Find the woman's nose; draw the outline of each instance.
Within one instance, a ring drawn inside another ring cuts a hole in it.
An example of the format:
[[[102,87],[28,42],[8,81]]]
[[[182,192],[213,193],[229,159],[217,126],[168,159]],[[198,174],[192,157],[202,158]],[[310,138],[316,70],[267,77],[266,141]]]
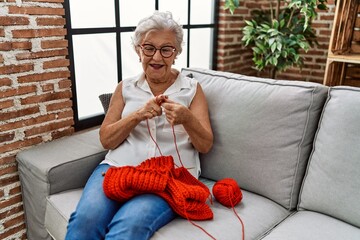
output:
[[[159,49],[158,48],[153,56],[153,59],[156,60],[161,60],[162,58],[162,56]]]

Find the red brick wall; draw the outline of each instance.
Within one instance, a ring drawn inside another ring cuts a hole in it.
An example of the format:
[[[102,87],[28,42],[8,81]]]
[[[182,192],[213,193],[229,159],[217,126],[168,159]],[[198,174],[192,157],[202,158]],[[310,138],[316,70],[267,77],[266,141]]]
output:
[[[64,12],[62,0],[24,0],[20,1],[10,0],[0,0],[0,239],[26,239],[21,192],[15,156],[20,150],[73,133],[73,117],[71,97],[71,83],[69,79],[70,74],[68,68],[69,62],[66,58],[68,52],[67,47]]]
[[[15,156],[20,150],[73,133],[73,117],[71,97],[71,83],[69,79],[70,74],[68,68],[69,62],[66,58],[68,52],[67,47],[64,13],[63,0],[0,0],[0,239],[26,239],[23,209]],[[242,20],[250,18],[250,9],[260,8],[266,5],[267,1],[241,1],[241,7],[232,15],[221,7],[219,15],[218,60],[218,70],[241,73],[248,75],[259,75],[252,67],[251,53],[240,45],[241,35],[240,27],[244,25]],[[306,65],[301,72],[297,69],[291,69],[279,75],[278,78],[297,79],[311,81],[322,82],[333,14],[333,0],[329,0],[330,6],[330,13],[324,12],[319,13],[319,17],[314,23],[317,28],[320,46],[310,51],[306,56]],[[220,0],[222,6],[225,0]]]
[[[240,1],[240,7],[236,9],[234,15],[231,15],[228,10],[223,9],[225,0],[221,0],[219,18],[218,54],[218,70],[227,71],[255,76],[263,76],[267,77],[270,75],[265,71],[260,73],[253,69],[252,54],[251,50],[245,49],[240,41],[242,36],[240,28],[244,26],[244,19],[251,19],[250,13],[252,9],[259,9],[264,8],[268,9],[269,0],[258,0]],[[319,45],[311,49],[302,55],[305,57],[304,66],[301,70],[298,68],[291,68],[284,72],[277,74],[277,79],[292,79],[322,83],[324,75],[326,60],[332,25],[335,9],[334,0],[328,0],[328,4],[329,10],[325,11],[318,11],[318,17],[313,22],[313,26],[316,30],[316,34],[318,38]]]

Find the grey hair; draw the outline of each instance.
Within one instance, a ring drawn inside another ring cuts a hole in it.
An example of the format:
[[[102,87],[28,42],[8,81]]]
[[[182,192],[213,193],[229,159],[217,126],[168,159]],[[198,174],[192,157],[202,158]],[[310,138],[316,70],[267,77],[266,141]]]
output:
[[[141,20],[138,24],[135,30],[132,39],[132,44],[136,51],[136,47],[140,44],[146,33],[152,30],[169,30],[175,33],[176,39],[176,48],[179,55],[182,51],[183,37],[183,30],[182,26],[175,21],[172,16],[172,13],[167,11],[163,12],[155,11],[154,14]]]

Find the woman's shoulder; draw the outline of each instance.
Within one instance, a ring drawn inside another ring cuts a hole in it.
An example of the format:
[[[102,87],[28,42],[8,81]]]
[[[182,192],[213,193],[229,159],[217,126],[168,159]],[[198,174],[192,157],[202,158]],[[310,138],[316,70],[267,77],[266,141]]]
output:
[[[125,78],[122,80],[123,84],[127,84],[136,82],[139,78],[139,75],[135,75],[137,76],[133,76]]]
[[[191,88],[196,87],[197,87],[198,83],[197,79],[192,76],[194,75],[190,74],[186,74],[186,75],[183,73],[178,74],[181,76],[181,78],[180,76],[182,83],[183,81],[183,84],[189,85]]]
[[[126,78],[121,81],[123,87],[125,87],[134,86],[139,79],[141,78],[141,75],[142,74]]]

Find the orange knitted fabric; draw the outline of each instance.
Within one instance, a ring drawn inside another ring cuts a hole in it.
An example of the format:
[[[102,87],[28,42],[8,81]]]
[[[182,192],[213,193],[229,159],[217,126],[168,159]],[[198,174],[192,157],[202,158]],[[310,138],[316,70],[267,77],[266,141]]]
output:
[[[175,168],[172,156],[163,156],[153,158],[146,160],[136,167],[129,166],[121,167],[113,167],[109,168],[105,175],[103,186],[104,191],[107,197],[120,202],[124,202],[134,196],[144,193],[153,193],[158,195],[168,202],[168,203],[176,213],[185,218],[192,220],[206,220],[214,218],[211,208],[205,203],[210,194],[209,189],[202,183],[190,174],[185,167]]]

